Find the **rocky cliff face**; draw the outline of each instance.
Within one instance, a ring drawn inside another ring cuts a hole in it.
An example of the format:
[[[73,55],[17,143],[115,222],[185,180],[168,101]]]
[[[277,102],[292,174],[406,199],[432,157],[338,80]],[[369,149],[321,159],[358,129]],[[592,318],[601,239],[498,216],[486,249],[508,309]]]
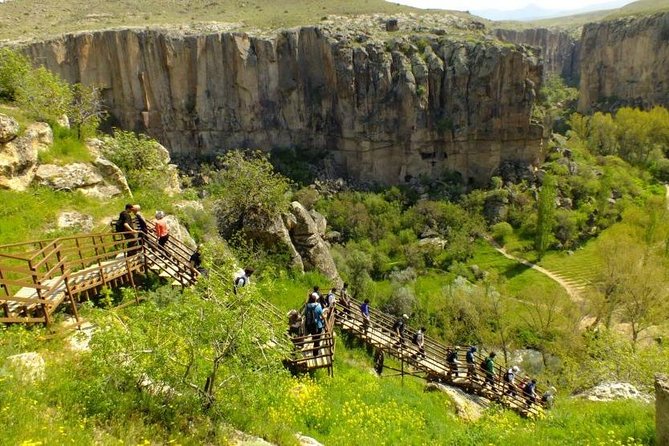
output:
[[[585,112],[597,108],[608,108],[623,105],[632,105],[646,107],[657,105],[669,106],[669,72],[667,65],[669,58],[669,12],[641,18],[628,18],[606,22],[589,24],[584,27],[581,42],[581,64],[579,110]]]
[[[555,74],[562,76],[569,84],[577,84],[579,76],[580,41],[564,31],[542,28],[521,30],[495,29],[494,36],[503,41],[518,44],[527,45],[540,48],[544,72],[544,76]]]
[[[491,41],[452,41],[442,35],[392,37],[385,40],[326,27],[307,27],[281,31],[272,36],[255,37],[242,33],[219,33],[204,35],[185,35],[156,30],[119,30],[73,35],[25,47],[25,53],[70,81],[101,86],[113,117],[125,128],[145,132],[161,141],[175,157],[196,157],[231,148],[291,146],[328,151],[343,173],[360,180],[396,184],[421,174],[439,175],[445,168],[458,171],[466,182],[485,182],[504,161],[536,162],[539,152],[542,129],[530,123],[530,113],[542,75],[541,66],[529,51]]]
[[[669,376],[665,375],[657,375],[655,383],[656,399],[656,445],[669,445]]]

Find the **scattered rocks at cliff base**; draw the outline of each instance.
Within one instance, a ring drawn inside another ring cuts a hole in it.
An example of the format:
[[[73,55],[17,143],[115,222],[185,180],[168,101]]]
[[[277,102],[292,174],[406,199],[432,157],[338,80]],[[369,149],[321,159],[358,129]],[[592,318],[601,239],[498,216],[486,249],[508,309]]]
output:
[[[646,402],[651,402],[653,398],[652,396],[641,392],[630,383],[618,382],[608,382],[606,383],[602,383],[582,393],[575,396],[577,398],[583,398],[592,401],[610,401],[627,399],[631,399]]]
[[[655,382],[656,414],[656,445],[669,445],[669,376],[660,374],[657,374]]]

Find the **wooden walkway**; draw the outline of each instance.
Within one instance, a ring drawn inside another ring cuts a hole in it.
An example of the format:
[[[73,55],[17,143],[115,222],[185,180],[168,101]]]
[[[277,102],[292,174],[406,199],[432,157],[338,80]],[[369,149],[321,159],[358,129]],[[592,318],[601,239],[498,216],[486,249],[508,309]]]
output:
[[[433,382],[441,382],[458,387],[468,393],[476,394],[514,410],[525,416],[537,416],[544,411],[540,401],[540,389],[535,390],[538,396],[535,402],[531,402],[523,395],[520,377],[516,377],[516,386],[512,389],[502,379],[506,371],[499,366],[495,366],[494,385],[485,384],[486,375],[479,365],[485,357],[476,353],[473,374],[469,376],[465,359],[466,349],[459,350],[458,362],[454,365],[447,362],[446,358],[451,348],[425,336],[424,348],[425,352],[424,356],[418,351],[418,347],[411,342],[415,331],[407,326],[404,332],[404,340],[402,343],[392,329],[395,322],[394,318],[377,310],[370,310],[371,325],[365,330],[358,302],[351,300],[351,306],[347,309],[338,302],[337,307],[336,326],[377,349],[377,359],[387,355],[395,358],[401,362],[400,373],[420,377]]]
[[[0,246],[0,323],[50,323],[53,314],[63,301],[69,303],[72,313],[79,322],[76,302],[84,295],[97,294],[102,287],[135,286],[134,275],[150,269],[171,280],[173,284],[184,287],[195,283],[198,273],[189,264],[190,252],[178,239],[172,239],[166,248],[160,247],[153,232],[147,233],[120,234],[115,232],[86,234]]]

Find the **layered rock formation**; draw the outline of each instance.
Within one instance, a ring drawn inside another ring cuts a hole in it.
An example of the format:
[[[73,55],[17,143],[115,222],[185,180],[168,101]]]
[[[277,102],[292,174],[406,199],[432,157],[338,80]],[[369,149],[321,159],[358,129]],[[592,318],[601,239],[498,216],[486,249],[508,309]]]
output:
[[[638,18],[627,18],[611,21],[589,24],[584,27],[581,41],[580,80],[580,89],[579,110],[585,112],[598,108],[614,108],[620,105],[632,105],[646,108],[655,105],[669,106],[669,71],[667,67],[669,59],[669,12],[651,16]]]
[[[535,47],[539,48],[543,65],[543,71],[545,76],[556,74],[562,76],[569,84],[577,84],[579,76],[580,41],[567,32],[559,30],[544,28],[535,28],[522,30],[498,29],[493,30],[495,37],[503,41]]]
[[[255,37],[242,33],[220,33],[204,35],[188,35],[156,30],[119,30],[73,35],[24,47],[25,53],[70,81],[101,86],[112,115],[123,128],[145,132],[161,141],[175,157],[195,157],[237,147],[259,147],[294,146],[304,149],[328,150],[341,170],[356,179],[392,184],[400,183],[421,174],[437,176],[447,169],[458,171],[466,182],[485,182],[505,160],[534,163],[539,155],[542,129],[530,123],[531,110],[542,75],[540,65],[530,50],[478,39],[454,41],[443,35],[391,36],[380,22],[376,31],[386,35],[378,39],[363,31],[353,34],[337,28],[311,27],[280,31],[269,37]]]
[[[669,445],[669,376],[665,375],[657,375],[655,383],[656,413],[656,445]]]

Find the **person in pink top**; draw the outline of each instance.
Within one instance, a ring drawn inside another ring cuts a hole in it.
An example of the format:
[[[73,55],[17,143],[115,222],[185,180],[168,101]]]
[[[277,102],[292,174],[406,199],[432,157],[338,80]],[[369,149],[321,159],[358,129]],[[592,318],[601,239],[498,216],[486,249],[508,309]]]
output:
[[[167,242],[169,238],[169,231],[166,220],[164,219],[165,213],[160,210],[156,212],[155,218],[156,218],[155,224],[155,228],[156,234],[158,238],[158,244],[164,247]]]

